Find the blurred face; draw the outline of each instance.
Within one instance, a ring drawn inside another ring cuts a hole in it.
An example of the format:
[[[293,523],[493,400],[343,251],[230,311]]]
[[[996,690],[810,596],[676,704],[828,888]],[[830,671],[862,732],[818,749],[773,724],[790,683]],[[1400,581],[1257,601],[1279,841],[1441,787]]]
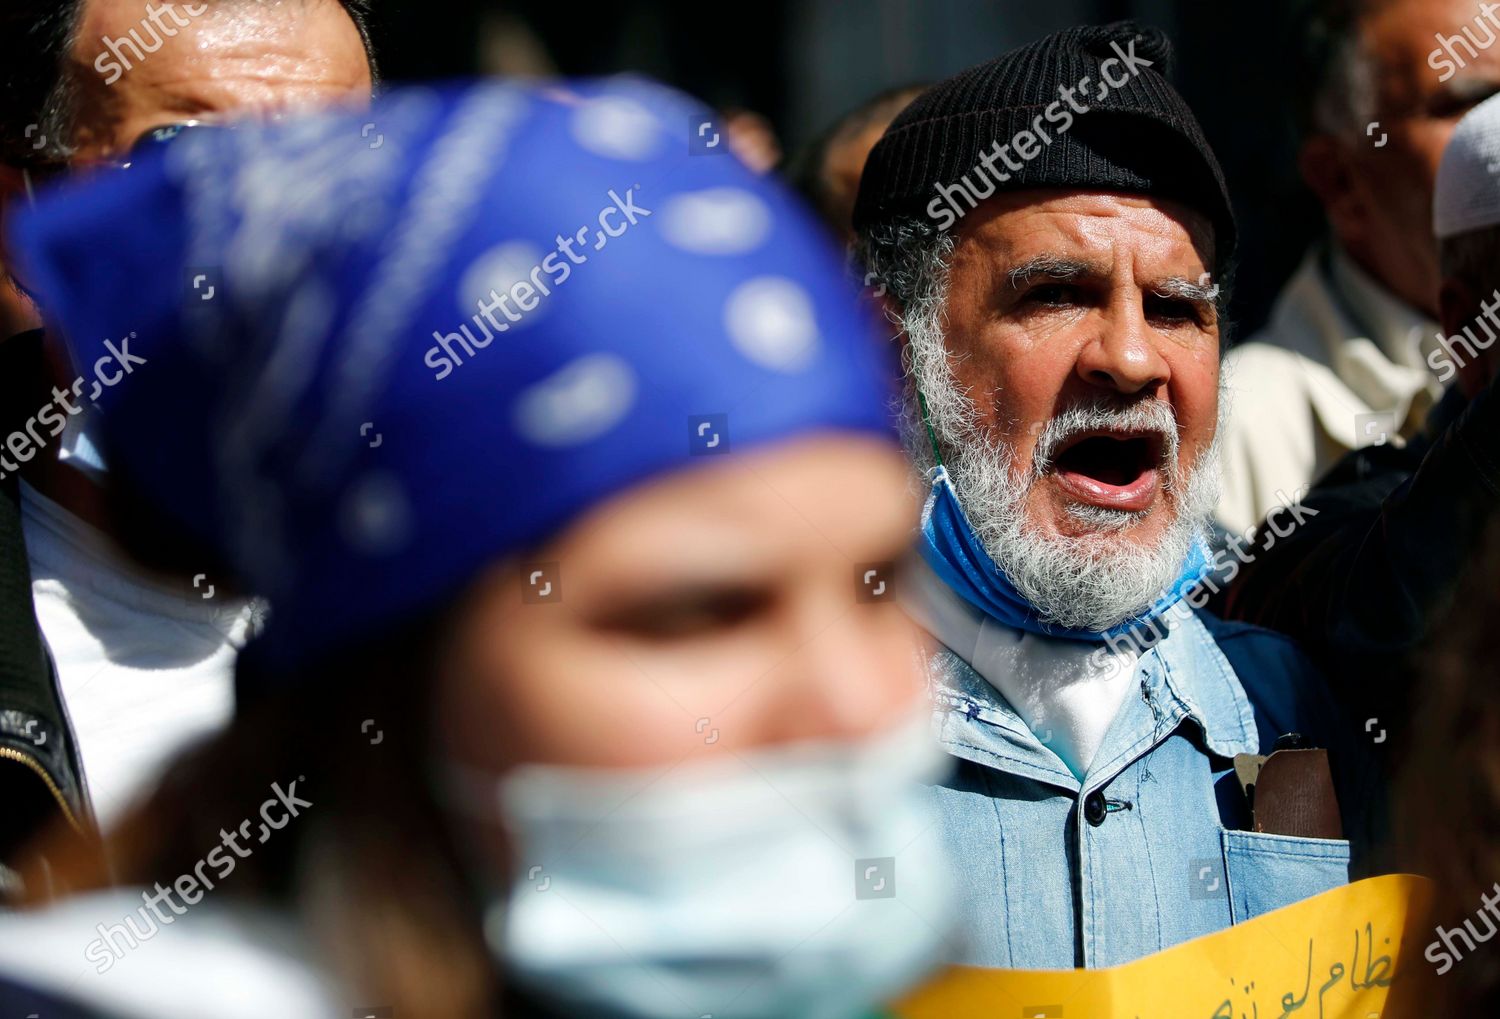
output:
[[[1439,280],[1437,251],[1431,224],[1432,202],[1439,159],[1459,119],[1473,106],[1500,89],[1500,44],[1469,52],[1466,39],[1452,48],[1466,66],[1459,67],[1435,37],[1463,37],[1464,27],[1481,44],[1492,33],[1500,40],[1500,25],[1482,16],[1479,6],[1467,0],[1393,0],[1376,8],[1362,23],[1364,54],[1375,87],[1374,136],[1366,136],[1367,125],[1354,125],[1352,137],[1312,137],[1304,145],[1301,161],[1303,174],[1324,205],[1335,234],[1356,259],[1386,287],[1412,305],[1436,317]],[[1386,145],[1374,147],[1384,133]]]
[[[858,601],[857,564],[893,562],[908,545],[914,512],[900,453],[874,439],[831,437],[796,441],[672,474],[627,492],[593,511],[526,561],[555,564],[562,601],[526,604],[524,570],[515,562],[496,569],[463,611],[440,691],[439,732],[447,756],[495,773],[521,762],[607,767],[644,766],[799,741],[853,741],[887,728],[916,709],[924,689],[916,672],[914,628],[890,600]]]
[[[338,103],[369,104],[373,82],[368,57],[356,26],[337,0],[297,0],[264,3],[235,0],[169,4],[132,0],[84,0],[73,53],[73,169],[123,159],[137,141],[153,128],[190,121],[213,122],[246,115],[273,116],[294,108]],[[0,290],[0,338],[42,324],[30,302],[7,282]],[[55,346],[48,352],[59,381],[67,382],[66,355]],[[81,511],[83,494],[53,492]],[[11,201],[20,194],[18,182],[5,173]],[[71,484],[64,477],[44,484]]]
[[[1456,374],[1454,383],[1467,399],[1474,399],[1500,376],[1500,344],[1485,346],[1486,337],[1493,334],[1495,305],[1494,289],[1485,284],[1493,280],[1495,266],[1491,265],[1488,272],[1477,274],[1472,269],[1456,271],[1443,280],[1440,292],[1440,324],[1443,334],[1453,340],[1453,356],[1448,360]],[[1481,264],[1488,260],[1500,232],[1494,228],[1442,242],[1454,246],[1450,255]],[[1479,245],[1484,254],[1475,256],[1464,250],[1470,245]],[[1440,373],[1439,380],[1446,381],[1448,376]]]
[[[186,120],[214,121],[247,114],[270,115],[295,107],[370,101],[372,82],[369,61],[356,26],[337,0],[300,0],[274,3],[214,2],[195,4],[148,4],[141,0],[86,0],[74,50],[74,76],[80,90],[75,106],[74,138],[78,162],[117,159],[149,129]]]
[[[825,158],[823,172],[827,181],[830,204],[844,230],[844,242],[848,245],[853,239],[853,211],[864,167],[873,148],[899,110],[894,110],[890,116],[868,125],[856,133],[831,146]]]
[[[916,358],[917,377],[945,446],[950,475],[978,536],[995,559],[1045,615],[1068,626],[1103,629],[1143,608],[1174,579],[1213,501],[1219,370],[1219,326],[1207,275],[1213,260],[1208,228],[1193,214],[1172,204],[1125,194],[1036,192],[997,196],[966,217],[952,257],[941,355]],[[913,335],[908,322],[908,343],[934,350],[934,337]]]

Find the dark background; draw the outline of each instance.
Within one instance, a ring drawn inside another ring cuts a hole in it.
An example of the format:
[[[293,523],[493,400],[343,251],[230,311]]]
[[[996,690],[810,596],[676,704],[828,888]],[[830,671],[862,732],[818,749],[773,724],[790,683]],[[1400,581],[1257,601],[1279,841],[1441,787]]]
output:
[[[773,123],[785,152],[792,155],[832,121],[883,88],[939,79],[1071,24],[1132,18],[1164,27],[1178,47],[1174,79],[1197,113],[1227,173],[1242,231],[1233,313],[1236,337],[1243,338],[1263,321],[1276,292],[1321,224],[1319,211],[1297,179],[1288,83],[1291,45],[1278,0],[1244,3],[1186,0],[768,0],[743,6],[679,0],[587,0],[573,4],[554,0],[375,0],[377,50],[388,81],[452,77],[479,73],[597,75],[629,70],[657,78],[721,107],[742,107],[761,113]]]

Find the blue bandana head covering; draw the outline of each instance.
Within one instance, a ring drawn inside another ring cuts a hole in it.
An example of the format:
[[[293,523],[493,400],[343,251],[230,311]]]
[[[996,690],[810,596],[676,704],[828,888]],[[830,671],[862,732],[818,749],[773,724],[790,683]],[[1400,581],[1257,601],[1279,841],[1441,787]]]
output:
[[[498,84],[394,92],[359,117],[329,114],[283,125],[189,132],[155,158],[49,195],[13,229],[24,277],[68,340],[81,375],[104,382],[90,387],[110,465],[153,499],[166,520],[221,554],[248,590],[271,600],[271,621],[256,650],[263,664],[301,665],[453,595],[488,564],[541,543],[586,509],[651,476],[773,441],[830,428],[891,436],[881,352],[820,230],[789,195],[692,133],[707,114],[695,103],[647,81],[615,80],[554,89]]]

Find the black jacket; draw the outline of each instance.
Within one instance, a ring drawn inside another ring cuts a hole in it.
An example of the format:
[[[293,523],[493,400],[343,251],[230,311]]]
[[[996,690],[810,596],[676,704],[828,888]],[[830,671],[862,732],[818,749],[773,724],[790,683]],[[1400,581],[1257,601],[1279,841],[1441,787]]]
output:
[[[0,465],[0,484],[0,805],[0,864],[15,864],[17,854],[40,830],[61,818],[81,837],[92,833],[91,816],[75,742],[60,695],[54,664],[38,626],[32,599],[31,579],[22,532],[18,480]],[[0,343],[0,444],[17,429],[24,430],[28,416],[36,411],[36,385],[44,376],[40,332],[20,335]],[[0,896],[8,891],[3,882],[12,875],[0,868]]]
[[[1403,745],[1402,728],[1409,711],[1410,657],[1450,605],[1465,567],[1475,554],[1486,526],[1500,508],[1500,402],[1493,384],[1469,404],[1452,388],[1431,414],[1424,434],[1403,448],[1373,446],[1351,452],[1311,488],[1301,505],[1317,512],[1291,528],[1290,509],[1274,510],[1266,521],[1287,534],[1245,566],[1211,607],[1221,615],[1274,629],[1296,638],[1327,674],[1342,702],[1364,720],[1373,740],[1381,729],[1392,732],[1391,748]]]

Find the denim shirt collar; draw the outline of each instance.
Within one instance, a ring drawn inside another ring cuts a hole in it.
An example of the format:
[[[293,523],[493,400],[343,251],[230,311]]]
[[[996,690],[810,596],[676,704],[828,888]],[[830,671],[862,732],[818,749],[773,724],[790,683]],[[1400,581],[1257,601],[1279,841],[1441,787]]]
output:
[[[1138,690],[1126,698],[1082,782],[1026,724],[1001,694],[952,649],[940,648],[929,657],[928,672],[939,738],[950,752],[967,760],[1077,793],[1104,784],[1175,731],[1187,719],[1196,724],[1209,751],[1224,758],[1258,751],[1258,736],[1251,706],[1238,677],[1197,615],[1184,605],[1163,617],[1165,635],[1134,662]]]

